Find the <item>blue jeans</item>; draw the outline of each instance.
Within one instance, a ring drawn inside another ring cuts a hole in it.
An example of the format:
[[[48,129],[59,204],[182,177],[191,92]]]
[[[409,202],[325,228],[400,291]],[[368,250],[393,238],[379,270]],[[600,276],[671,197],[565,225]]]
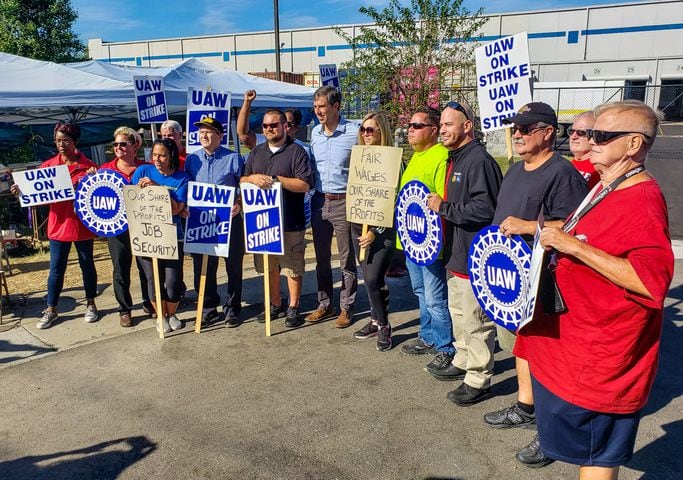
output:
[[[50,268],[47,288],[48,292],[47,299],[47,305],[51,307],[56,307],[63,288],[64,279],[68,258],[72,243],[75,245],[82,275],[86,299],[94,299],[97,294],[97,275],[94,263],[93,254],[93,240],[87,240],[71,242],[67,241],[50,240]]]
[[[438,259],[429,266],[421,267],[407,259],[406,264],[414,293],[418,297],[420,316],[420,330],[419,337],[425,344],[434,346],[437,351],[451,354],[455,352],[453,344],[454,340],[450,315],[448,308],[447,293],[446,272],[442,259]]]

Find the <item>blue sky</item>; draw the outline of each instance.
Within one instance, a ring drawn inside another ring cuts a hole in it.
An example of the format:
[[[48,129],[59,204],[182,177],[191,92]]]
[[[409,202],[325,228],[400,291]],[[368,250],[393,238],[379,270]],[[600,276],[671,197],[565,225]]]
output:
[[[90,38],[101,38],[106,41],[123,41],[269,30],[273,30],[273,0],[214,0],[210,1],[162,0],[71,0],[73,6],[80,16],[73,29],[85,43]],[[368,18],[357,12],[360,5],[373,5],[380,8],[388,4],[387,0],[362,1],[356,0],[279,0],[280,28],[285,29],[369,22]],[[537,10],[616,3],[626,3],[615,0],[528,0],[521,2],[506,0],[464,0],[467,8],[474,11],[484,4],[486,13]]]

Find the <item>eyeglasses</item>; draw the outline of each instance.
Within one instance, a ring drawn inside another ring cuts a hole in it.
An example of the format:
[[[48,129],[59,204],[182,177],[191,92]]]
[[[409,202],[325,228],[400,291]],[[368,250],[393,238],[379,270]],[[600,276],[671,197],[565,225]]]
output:
[[[588,131],[590,130],[569,128],[567,131],[568,135],[569,136],[573,136],[571,135],[575,134],[580,137],[584,137],[588,136]]]
[[[468,120],[472,120],[469,116],[464,106],[461,104],[455,101],[451,101],[446,104],[444,108],[451,108],[461,112],[465,117]]]
[[[595,130],[591,129],[587,131],[587,135],[589,139],[593,139],[596,144],[603,144],[608,142],[618,137],[632,134],[643,135],[648,141],[653,138],[649,135],[645,134],[641,132],[617,131],[609,131]]]
[[[74,142],[70,139],[66,138],[63,138],[59,139],[55,139],[55,144],[58,144],[69,145]]]
[[[270,129],[277,129],[279,125],[283,124],[281,122],[277,122],[275,123],[263,123],[262,126],[263,130]]]
[[[114,147],[125,148],[129,146],[131,144],[128,142],[113,142],[112,145]]]
[[[376,129],[372,127],[365,127],[361,126],[360,129],[359,128],[361,134],[365,134],[372,135],[376,132]]]
[[[408,126],[408,128],[412,128],[415,130],[420,130],[426,127],[434,127],[436,126],[431,124],[417,123],[409,123]]]
[[[539,130],[546,128],[548,127],[544,126],[539,126],[532,128],[527,127],[529,126],[522,126],[514,125],[511,129],[511,134],[515,135],[514,134],[518,132],[522,135],[527,136],[532,134]]]

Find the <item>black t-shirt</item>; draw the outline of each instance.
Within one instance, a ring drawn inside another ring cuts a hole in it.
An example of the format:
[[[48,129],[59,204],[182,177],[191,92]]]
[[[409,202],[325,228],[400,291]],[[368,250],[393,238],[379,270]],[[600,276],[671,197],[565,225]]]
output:
[[[309,157],[304,148],[287,138],[286,142],[280,149],[273,153],[270,149],[268,143],[258,144],[251,152],[246,162],[244,175],[261,174],[301,179],[312,186],[313,174]],[[283,187],[283,207],[284,231],[300,231],[305,229],[306,222],[304,208],[304,193],[292,192]]]
[[[555,151],[552,157],[540,167],[532,171],[525,171],[523,162],[519,162],[510,167],[503,179],[497,199],[497,207],[494,215],[493,224],[498,225],[510,215],[524,220],[537,220],[542,206],[545,220],[564,220],[576,209],[588,192],[587,183],[571,163]]]

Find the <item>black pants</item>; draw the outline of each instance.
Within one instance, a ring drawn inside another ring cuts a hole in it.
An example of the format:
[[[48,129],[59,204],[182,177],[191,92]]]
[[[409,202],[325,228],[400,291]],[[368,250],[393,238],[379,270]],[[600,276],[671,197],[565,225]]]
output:
[[[385,283],[385,275],[391,262],[395,248],[395,230],[387,228],[380,234],[376,234],[376,238],[366,251],[364,260],[360,264],[371,309],[371,317],[380,325],[388,325],[388,310],[385,305],[389,295],[388,287]],[[362,226],[357,224],[351,224],[351,230],[356,258],[359,257],[360,250],[358,239],[362,232]]]
[[[227,289],[227,297],[222,310],[227,313],[228,309],[232,309],[237,316],[241,309],[241,301],[243,277],[243,259],[245,251],[243,229],[243,219],[239,214],[232,218],[231,234],[228,257],[223,258],[228,278]],[[210,309],[214,309],[221,303],[217,283],[217,272],[219,261],[219,257],[208,255],[203,307],[205,312]],[[201,272],[202,254],[192,254],[194,275],[194,287],[198,296]]]
[[[183,242],[178,242],[178,259],[173,260],[163,259],[158,260],[160,283],[162,291],[161,294],[162,300],[172,303],[179,302],[184,292],[183,271],[183,259],[184,255],[183,248]],[[153,272],[152,259],[147,257],[139,257],[140,263],[144,271],[147,282],[148,292],[152,301],[156,301],[156,295]]]
[[[133,303],[130,290],[130,286],[131,282],[130,278],[133,256],[130,247],[129,233],[127,231],[119,235],[107,238],[108,246],[113,266],[112,281],[115,297],[119,305],[119,313],[130,313],[133,307]],[[147,282],[145,274],[140,265],[139,261],[136,261],[136,267],[140,280],[142,297],[143,301],[148,300],[147,290]]]

